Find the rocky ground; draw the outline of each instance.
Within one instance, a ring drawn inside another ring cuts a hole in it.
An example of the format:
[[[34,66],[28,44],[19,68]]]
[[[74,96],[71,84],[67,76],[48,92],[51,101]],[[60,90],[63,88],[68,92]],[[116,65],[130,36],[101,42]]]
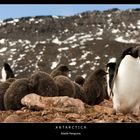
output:
[[[125,115],[119,113],[115,115],[112,114],[112,101],[110,100],[104,100],[103,102],[98,105],[92,106],[87,106],[86,104],[86,112],[82,114],[74,113],[68,113],[60,111],[52,110],[54,109],[41,110],[37,111],[28,109],[29,108],[23,107],[22,109],[15,111],[12,110],[8,111],[0,111],[0,122],[8,123],[11,122],[18,123],[16,122],[29,123],[33,122],[36,123],[77,123],[135,123],[140,122],[140,116],[136,117],[129,114]]]

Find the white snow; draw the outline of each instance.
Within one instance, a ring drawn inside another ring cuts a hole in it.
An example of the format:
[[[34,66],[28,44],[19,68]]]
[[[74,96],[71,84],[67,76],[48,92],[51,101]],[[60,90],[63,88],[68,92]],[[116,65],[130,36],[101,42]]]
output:
[[[58,64],[58,62],[52,62],[51,70],[52,69],[54,69]]]
[[[79,14],[79,17],[82,18],[82,16],[83,15]]]
[[[106,43],[105,48],[108,48],[109,46],[109,44],[107,44]]]
[[[98,56],[97,56],[93,59],[97,60],[102,59]]]
[[[72,62],[70,63],[68,64],[70,65],[76,65],[76,62]]]
[[[34,21],[35,19],[34,18],[30,18],[29,21]]]
[[[137,23],[137,25],[140,25],[140,20],[138,20]]]
[[[17,50],[15,47],[15,49],[13,48],[9,50],[12,52],[13,52]]]
[[[86,61],[86,64],[92,63],[90,61]]]
[[[84,74],[80,76],[84,77],[82,78],[86,78],[87,74]]]
[[[52,17],[56,19],[58,19],[60,17],[53,15]]]
[[[111,17],[111,14],[108,14],[108,17]]]
[[[106,55],[105,53],[104,57],[108,57],[107,53]]]
[[[75,23],[73,24],[77,27],[78,26],[77,23]]]
[[[72,40],[76,38],[76,34],[66,39],[67,41]]]
[[[103,29],[99,28],[98,27],[98,32],[96,34],[97,36],[101,36],[103,33]]]
[[[127,27],[129,28],[136,29],[136,25],[135,27],[131,22],[129,26]]]
[[[76,61],[76,58],[72,58],[71,61]]]
[[[112,29],[112,33],[117,33],[121,31],[118,29]]]
[[[92,36],[91,34],[86,34],[86,35],[79,37],[78,36],[78,40],[89,38],[93,37]]]
[[[66,29],[64,31],[65,33],[69,31],[70,30]]]
[[[89,51],[85,52],[84,52],[83,56],[82,54],[80,59],[87,59],[85,58],[89,55],[88,54],[92,53]]]
[[[92,70],[95,70],[95,66],[89,68]]]
[[[125,23],[123,22],[122,21],[122,26],[125,27],[126,27]]]
[[[63,43],[60,41],[59,40],[57,37],[56,38],[52,40],[52,44],[53,43],[60,45]]]
[[[22,43],[24,42],[20,39],[18,39],[19,44],[20,43]]]
[[[79,44],[75,44],[71,46],[71,48],[75,48],[79,46]]]
[[[7,49],[7,47],[4,47],[0,49],[0,53],[5,52]]]
[[[69,50],[69,48],[67,47],[63,48],[60,48],[57,50],[61,52],[63,50]]]
[[[17,42],[15,41],[11,42],[9,42],[9,45],[12,46],[16,45]]]
[[[103,38],[99,37],[97,37],[96,40],[103,40]]]
[[[7,39],[2,38],[0,41],[0,44],[4,44],[6,40]]]
[[[119,42],[128,43],[136,43],[136,40],[134,39],[125,40],[121,35],[119,38],[118,36],[115,40]]]

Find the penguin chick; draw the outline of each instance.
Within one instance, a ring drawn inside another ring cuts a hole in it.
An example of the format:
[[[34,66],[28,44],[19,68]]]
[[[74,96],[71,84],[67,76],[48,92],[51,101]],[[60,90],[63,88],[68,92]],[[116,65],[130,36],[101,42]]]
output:
[[[67,76],[68,78],[69,71],[71,71],[66,65],[62,64],[57,67],[50,73],[51,77],[55,78],[53,77],[60,75]]]
[[[58,89],[54,81],[51,76],[47,73],[45,72],[39,71],[31,75],[30,79],[29,77],[30,82],[30,86],[31,88],[29,89],[33,89],[31,91],[39,95],[44,96],[50,96],[48,97],[58,96]]]
[[[0,83],[0,110],[4,110],[5,109],[4,106],[4,95],[6,91],[9,87],[11,83],[6,81],[7,82],[4,82]]]
[[[74,82],[80,85],[80,86],[84,86],[83,85],[85,81],[85,80],[82,76],[78,75],[77,74],[74,81],[76,81]]]
[[[75,89],[75,94],[74,98],[82,100],[84,102],[86,102],[86,95],[85,95],[83,87],[78,84],[74,82],[73,82]]]
[[[56,84],[58,88],[59,94],[59,96],[65,96],[74,97],[75,95],[75,88],[73,83],[68,77],[61,75],[54,77],[54,81]]]
[[[4,106],[6,110],[16,110],[20,109],[23,105],[21,103],[21,99],[26,95],[30,93],[29,86],[28,87],[29,83],[29,80],[26,78],[21,78],[23,79],[18,79],[13,82],[6,91],[4,95]]]
[[[113,109],[117,112],[121,112],[125,114],[128,113],[133,113],[137,115],[139,111],[140,97],[140,56],[140,47],[138,46],[136,47],[131,47],[123,51],[121,55],[117,60],[115,71],[112,84],[113,102]]]
[[[106,80],[106,74],[107,74],[103,69],[99,69],[97,70],[90,75],[85,81],[83,86],[84,90],[85,93],[87,97],[85,98],[87,99],[86,103],[90,105],[93,105],[98,104],[103,101],[106,94],[106,90],[105,86]]]

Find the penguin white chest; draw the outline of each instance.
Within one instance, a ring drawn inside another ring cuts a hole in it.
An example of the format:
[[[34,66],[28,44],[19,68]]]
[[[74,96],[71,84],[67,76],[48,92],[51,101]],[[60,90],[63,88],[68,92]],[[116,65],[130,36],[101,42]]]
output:
[[[3,83],[5,80],[6,82],[6,72],[3,66],[1,73]]]
[[[126,55],[124,59],[122,60],[118,69],[118,72],[115,79],[113,87],[113,95],[114,93],[113,100],[113,107],[116,111],[121,110],[123,111],[121,112],[130,112],[128,111],[133,110],[134,106],[135,106],[139,103],[140,99],[140,62],[139,58],[134,58],[129,55]]]

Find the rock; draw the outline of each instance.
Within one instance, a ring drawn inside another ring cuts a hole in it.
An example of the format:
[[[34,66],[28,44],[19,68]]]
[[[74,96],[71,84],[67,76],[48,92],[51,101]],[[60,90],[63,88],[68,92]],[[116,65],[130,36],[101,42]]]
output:
[[[36,94],[32,93],[27,95],[21,99],[21,103],[31,109],[40,110],[54,109],[55,110],[59,112],[72,113],[85,113],[85,108],[84,104],[81,100],[68,97],[69,96],[55,97],[46,97],[40,96]]]
[[[55,118],[50,121],[50,123],[68,123],[69,121],[65,118],[59,117],[61,118]]]
[[[92,110],[94,111],[92,112],[98,112],[99,113],[111,115],[113,111],[113,108],[106,107],[98,105],[95,105]]]
[[[23,121],[19,115],[13,114],[11,115],[10,115],[2,122],[7,123],[14,123],[23,122]]]

